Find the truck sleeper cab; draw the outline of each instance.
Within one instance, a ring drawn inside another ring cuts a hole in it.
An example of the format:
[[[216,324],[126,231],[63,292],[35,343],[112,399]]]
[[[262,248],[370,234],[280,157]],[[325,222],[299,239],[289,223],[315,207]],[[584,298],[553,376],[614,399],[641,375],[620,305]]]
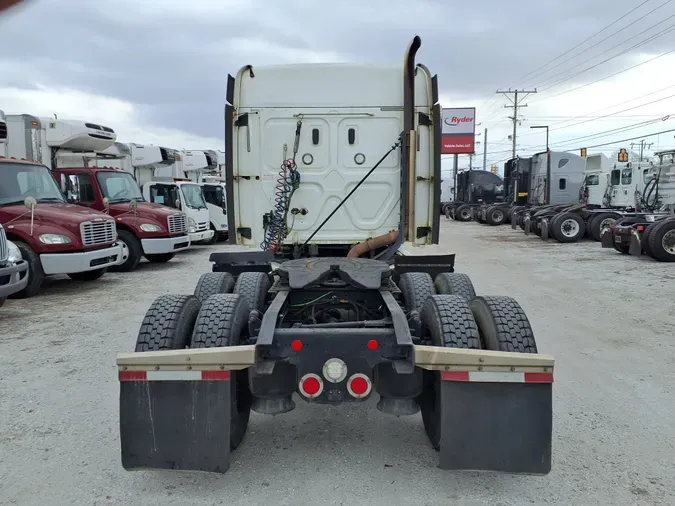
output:
[[[186,180],[168,178],[161,180],[157,179],[143,184],[143,198],[152,203],[171,207],[177,209],[181,209],[187,217],[188,234],[191,243],[210,241],[214,235],[214,231],[210,229],[209,211],[200,185]]]
[[[100,278],[108,269],[122,261],[122,248],[117,242],[117,231],[114,219],[103,213],[68,203],[48,168],[39,163],[12,159],[0,159],[0,221],[4,226],[8,239],[15,243],[28,264],[28,281],[25,288],[10,297],[23,298],[36,295],[46,275],[66,274],[74,280],[92,280]]]
[[[64,167],[54,170],[54,174],[59,181],[62,190],[70,202],[106,213],[116,219],[119,241],[123,249],[123,261],[120,265],[112,267],[110,271],[127,272],[136,268],[144,256],[151,263],[168,262],[179,252],[189,248],[190,240],[187,234],[187,218],[184,213],[173,210],[169,207],[148,202],[144,199],[136,181],[128,172],[108,167],[71,168]]]

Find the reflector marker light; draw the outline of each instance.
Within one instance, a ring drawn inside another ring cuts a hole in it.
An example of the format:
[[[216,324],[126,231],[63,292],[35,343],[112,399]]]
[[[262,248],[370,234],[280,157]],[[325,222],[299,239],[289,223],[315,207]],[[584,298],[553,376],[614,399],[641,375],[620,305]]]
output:
[[[161,371],[147,371],[129,370],[127,371],[119,371],[119,381],[212,381],[226,381],[230,379],[230,371],[226,370],[210,370],[196,371],[192,370],[180,371],[173,370]]]
[[[312,373],[304,375],[300,380],[299,385],[299,390],[302,395],[308,398],[312,399],[320,396],[323,391],[323,382],[319,376]]]
[[[294,340],[293,342],[292,340],[291,346],[292,350],[296,351],[300,351],[302,349],[303,345],[302,341],[298,340]]]
[[[351,376],[348,381],[347,385],[347,389],[350,394],[351,395],[356,398],[364,398],[368,396],[372,389],[372,384],[370,380],[365,374],[358,373]]]
[[[553,373],[535,372],[497,372],[475,371],[441,371],[441,377],[443,381],[468,382],[507,383],[553,383]]]

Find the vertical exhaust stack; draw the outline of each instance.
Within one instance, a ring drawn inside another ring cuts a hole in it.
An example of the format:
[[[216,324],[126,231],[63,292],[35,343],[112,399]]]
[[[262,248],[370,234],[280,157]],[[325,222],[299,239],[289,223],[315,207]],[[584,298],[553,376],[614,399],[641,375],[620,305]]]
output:
[[[404,57],[404,76],[403,97],[404,102],[402,158],[401,163],[401,196],[399,234],[395,245],[390,251],[394,251],[404,242],[414,237],[412,213],[414,209],[414,190],[415,156],[416,152],[415,143],[415,67],[416,69],[415,58],[422,42],[420,36],[415,36],[409,44]]]

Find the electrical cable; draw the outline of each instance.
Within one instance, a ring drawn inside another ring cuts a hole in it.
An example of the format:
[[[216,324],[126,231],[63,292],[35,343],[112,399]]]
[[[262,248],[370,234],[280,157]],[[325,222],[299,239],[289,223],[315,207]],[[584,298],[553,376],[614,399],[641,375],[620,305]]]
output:
[[[675,16],[674,14],[668,17],[634,35],[603,51],[577,64],[580,65],[606,53],[631,40],[631,38],[637,37],[670,19]],[[585,49],[571,57],[538,75],[543,75],[571,60],[592,49],[615,35],[620,33],[628,27],[623,27]],[[638,22],[645,18],[657,10],[663,7],[673,0],[667,0],[667,1],[648,12],[639,18],[631,21],[630,26],[634,26]],[[541,85],[557,76],[573,69],[566,69],[559,73],[545,78]],[[533,79],[538,76],[529,78]]]
[[[597,32],[593,34],[576,45],[543,65],[519,78],[506,86],[511,86],[529,77],[550,64],[558,60],[584,44],[628,16],[644,5],[650,2],[652,0],[644,0],[643,2]]]

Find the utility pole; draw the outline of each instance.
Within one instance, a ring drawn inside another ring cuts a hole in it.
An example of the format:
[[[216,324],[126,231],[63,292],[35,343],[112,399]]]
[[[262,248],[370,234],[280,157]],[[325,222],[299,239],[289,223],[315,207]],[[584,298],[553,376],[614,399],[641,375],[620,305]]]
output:
[[[488,130],[486,127],[484,130],[484,138],[483,143],[484,141],[483,148],[483,171],[487,170],[486,169],[486,165],[487,147],[487,134]]]
[[[643,154],[645,149],[649,149],[653,144],[653,142],[651,143],[647,143],[643,138],[638,145],[638,143],[631,143],[630,146],[632,151],[634,145],[636,146],[640,145],[639,158],[640,163],[643,159]]]
[[[472,163],[474,154],[472,153],[470,154],[469,155],[469,171],[473,170],[472,169]]]
[[[513,116],[508,117],[513,121],[512,148],[512,158],[516,158],[516,140],[518,117],[518,107],[527,107],[527,104],[520,103],[530,94],[537,93],[536,87],[534,90],[511,90],[511,89],[503,91],[497,90],[496,93],[503,94],[511,101],[512,105],[506,105],[505,108],[512,108],[514,111]],[[514,95],[512,99],[510,95]]]

